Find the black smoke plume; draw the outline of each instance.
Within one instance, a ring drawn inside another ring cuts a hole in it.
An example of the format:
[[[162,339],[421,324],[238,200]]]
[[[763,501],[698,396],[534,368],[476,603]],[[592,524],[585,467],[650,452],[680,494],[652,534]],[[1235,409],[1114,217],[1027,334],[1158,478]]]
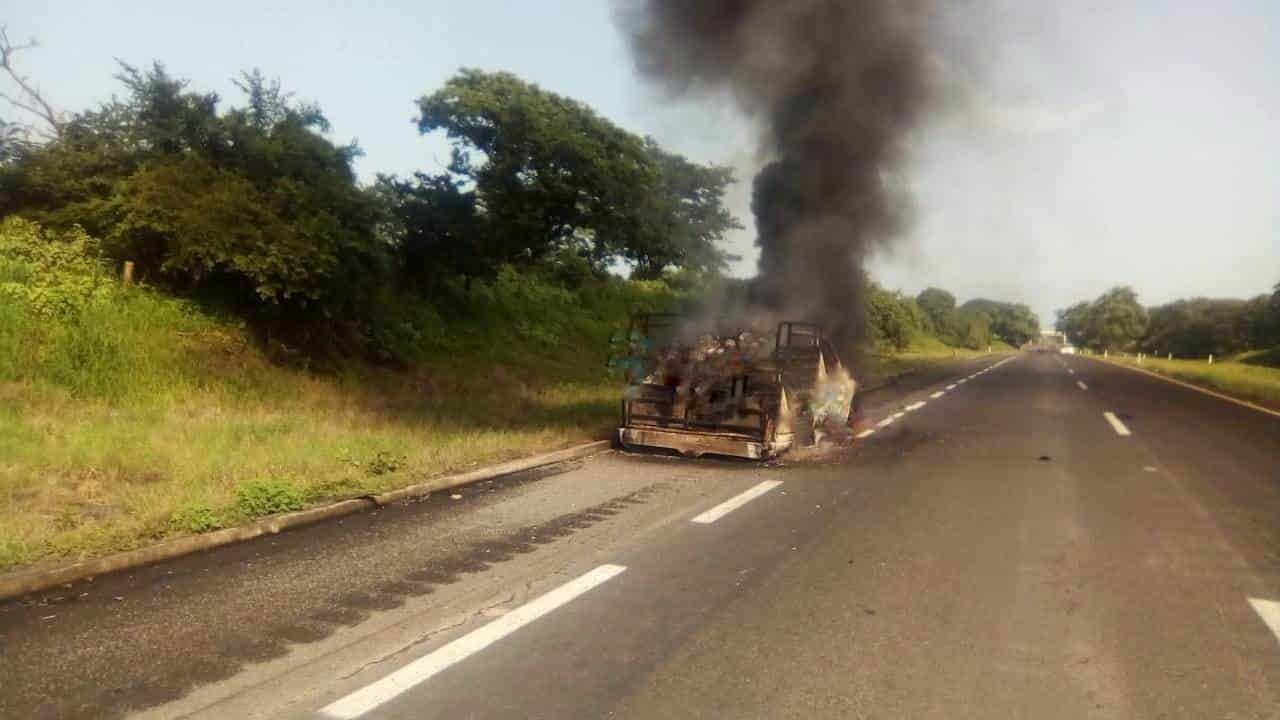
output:
[[[934,19],[934,4],[912,0],[631,0],[618,12],[642,73],[681,95],[730,92],[742,109],[761,123],[765,166],[754,181],[752,206],[757,221],[760,261],[754,301],[767,309],[822,323],[839,343],[848,347],[865,339],[862,264],[872,247],[889,242],[904,226],[908,208],[893,178],[903,159],[907,138],[931,100],[929,37]]]

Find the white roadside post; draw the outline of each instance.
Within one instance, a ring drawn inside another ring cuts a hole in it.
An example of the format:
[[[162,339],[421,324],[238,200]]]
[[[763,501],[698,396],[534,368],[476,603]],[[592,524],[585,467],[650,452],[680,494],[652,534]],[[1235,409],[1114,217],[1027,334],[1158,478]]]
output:
[[[1208,358],[1208,364],[1212,365],[1213,363],[1213,356],[1211,353]]]

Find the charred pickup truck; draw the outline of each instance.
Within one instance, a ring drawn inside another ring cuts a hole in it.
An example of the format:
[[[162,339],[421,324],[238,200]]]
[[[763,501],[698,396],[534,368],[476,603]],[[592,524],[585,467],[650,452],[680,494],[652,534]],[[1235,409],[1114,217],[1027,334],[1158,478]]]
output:
[[[618,440],[624,448],[663,448],[691,456],[710,454],[765,460],[798,445],[811,445],[824,433],[847,429],[855,383],[818,327],[805,322],[780,322],[770,335],[734,327],[702,327],[680,316],[651,314],[634,318],[615,364],[622,365],[628,385],[624,394]]]

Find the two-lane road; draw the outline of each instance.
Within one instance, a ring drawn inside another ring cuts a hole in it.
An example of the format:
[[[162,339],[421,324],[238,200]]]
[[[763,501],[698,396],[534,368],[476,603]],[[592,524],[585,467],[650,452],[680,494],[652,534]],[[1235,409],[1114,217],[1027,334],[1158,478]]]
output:
[[[280,537],[280,547],[261,552],[267,568],[244,567],[245,558],[182,566],[160,600],[164,566],[134,580],[131,597],[151,610],[120,622],[235,622],[222,632],[252,636],[255,623],[274,632],[289,625],[276,605],[323,617],[303,593],[329,593],[338,581],[358,587],[406,587],[395,604],[367,603],[359,617],[309,636],[301,633],[261,659],[239,656],[226,671],[177,681],[157,667],[133,681],[109,660],[130,655],[129,637],[113,634],[110,602],[69,609],[65,628],[39,624],[37,607],[8,607],[0,617],[2,713],[23,718],[38,710],[89,717],[131,707],[153,717],[582,718],[1026,718],[1280,718],[1280,636],[1280,540],[1280,419],[1098,361],[1032,353],[987,361],[871,408],[875,425],[852,449],[769,467],[606,454],[558,476],[495,492],[493,499],[437,518],[417,509],[354,522],[348,536],[336,529]],[[215,636],[174,628],[191,646],[153,650],[171,658],[171,675],[191,674],[190,656],[233,652]],[[420,575],[438,557],[454,557],[453,577]],[[71,680],[79,654],[98,681]],[[245,592],[260,594],[259,620],[242,605]],[[70,697],[40,705],[40,696],[61,692]],[[429,581],[438,584],[415,594],[407,586]],[[493,563],[474,560],[487,551],[503,556]],[[134,642],[158,644],[159,632]]]

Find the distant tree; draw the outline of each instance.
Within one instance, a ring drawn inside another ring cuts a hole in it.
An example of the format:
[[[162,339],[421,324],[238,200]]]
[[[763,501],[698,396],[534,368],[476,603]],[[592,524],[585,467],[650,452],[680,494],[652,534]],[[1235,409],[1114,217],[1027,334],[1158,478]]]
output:
[[[1146,332],[1148,324],[1148,316],[1144,307],[1139,303],[1135,292],[1130,287],[1116,287],[1103,294],[1090,307],[1087,335],[1092,339],[1092,344],[1099,348],[1123,350],[1133,349]]]
[[[961,333],[960,338],[962,346],[974,349],[980,349],[989,346],[993,339],[992,320],[989,314],[980,310],[964,309],[958,313],[958,323]]]
[[[924,316],[916,305],[916,318],[900,293],[887,291],[873,282],[868,281],[866,291],[866,309],[868,322],[872,330],[871,335],[874,341],[891,349],[901,351],[909,348],[919,329],[918,324]]]
[[[1055,325],[1056,330],[1065,334],[1068,341],[1082,346],[1093,346],[1092,339],[1089,333],[1089,317],[1091,304],[1087,301],[1081,301],[1067,308],[1057,311],[1057,319]]]
[[[1039,319],[1027,305],[996,301],[980,298],[965,302],[961,309],[970,312],[984,313],[989,319],[990,331],[996,336],[1014,346],[1019,346],[1037,337],[1039,333]]]
[[[930,287],[921,292],[916,299],[918,304],[930,323],[935,333],[942,335],[947,333],[954,324],[956,305],[956,298],[951,292],[934,287]]]

